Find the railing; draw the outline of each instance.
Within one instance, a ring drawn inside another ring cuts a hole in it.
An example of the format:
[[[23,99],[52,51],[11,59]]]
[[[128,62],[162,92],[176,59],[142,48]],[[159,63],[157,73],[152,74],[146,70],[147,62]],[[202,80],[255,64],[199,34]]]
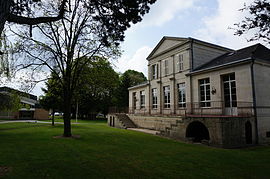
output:
[[[143,115],[152,115],[185,116],[232,116],[249,117],[254,115],[253,104],[252,102],[238,102],[240,101],[234,102],[233,107],[229,107],[227,106],[232,106],[231,104],[226,103],[222,101],[211,101],[210,106],[202,105],[202,103],[198,102],[182,104],[182,106],[174,105],[170,105],[170,108],[164,108],[164,106],[156,106],[156,109],[151,106],[146,106],[142,108],[136,107],[138,108],[110,108],[109,112],[112,113],[125,113]]]

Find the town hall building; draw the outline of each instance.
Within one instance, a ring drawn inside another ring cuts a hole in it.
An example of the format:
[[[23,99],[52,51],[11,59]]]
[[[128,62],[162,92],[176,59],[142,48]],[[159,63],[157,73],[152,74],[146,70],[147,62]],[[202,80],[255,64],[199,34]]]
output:
[[[147,58],[148,62],[148,81],[142,84],[129,88],[129,112],[124,117],[119,114],[111,114],[109,121],[109,125],[122,128],[126,128],[125,121],[130,121],[135,127],[156,130],[161,135],[186,141],[195,142],[199,142],[215,146],[229,148],[247,146],[257,144],[265,144],[270,143],[270,49],[260,44],[253,45],[239,50],[235,50],[206,42],[191,38],[163,37]]]

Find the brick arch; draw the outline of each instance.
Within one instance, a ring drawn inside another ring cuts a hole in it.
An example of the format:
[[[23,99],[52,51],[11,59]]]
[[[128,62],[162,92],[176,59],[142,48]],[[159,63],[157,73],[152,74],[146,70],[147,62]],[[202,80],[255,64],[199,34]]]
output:
[[[202,142],[202,140],[210,140],[210,135],[209,130],[203,122],[196,120],[191,122],[187,125],[186,130],[186,138],[190,138],[193,142]]]

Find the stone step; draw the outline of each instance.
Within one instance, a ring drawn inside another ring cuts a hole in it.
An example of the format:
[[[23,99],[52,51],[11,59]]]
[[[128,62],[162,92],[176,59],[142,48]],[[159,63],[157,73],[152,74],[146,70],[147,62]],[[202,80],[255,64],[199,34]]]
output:
[[[157,135],[161,132],[159,131],[147,129],[137,128],[126,128],[129,130],[137,131],[146,133],[150,134]]]
[[[116,115],[118,118],[122,123],[125,127],[126,128],[136,128],[136,125],[132,122],[134,121],[131,121],[129,117],[125,114],[118,114]]]

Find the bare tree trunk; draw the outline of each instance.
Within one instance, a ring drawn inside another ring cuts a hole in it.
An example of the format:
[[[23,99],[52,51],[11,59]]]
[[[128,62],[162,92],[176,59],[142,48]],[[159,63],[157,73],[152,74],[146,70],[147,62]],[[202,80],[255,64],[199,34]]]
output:
[[[0,37],[4,28],[5,22],[7,21],[7,17],[9,13],[11,4],[11,0],[0,0]]]
[[[54,126],[55,113],[55,109],[53,107],[52,114],[52,126]]]
[[[71,70],[69,66],[69,64],[67,64],[65,76],[63,77],[64,81],[63,83],[64,97],[64,101],[63,99],[64,105],[64,132],[63,136],[66,137],[70,137],[72,136],[71,131],[71,103],[72,99],[71,82]]]
[[[64,97],[64,132],[63,136],[66,137],[70,137],[72,136],[71,131],[71,105],[70,92],[68,90],[64,89],[65,92]]]

